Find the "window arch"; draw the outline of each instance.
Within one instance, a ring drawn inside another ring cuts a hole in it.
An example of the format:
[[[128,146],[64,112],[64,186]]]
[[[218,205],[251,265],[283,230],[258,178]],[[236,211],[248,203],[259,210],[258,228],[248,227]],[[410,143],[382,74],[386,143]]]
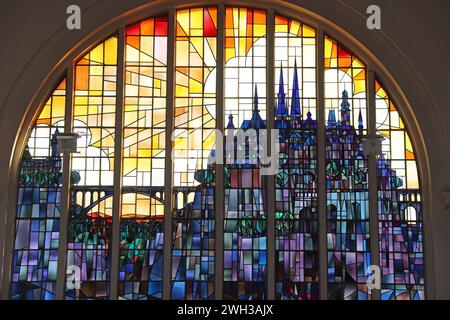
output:
[[[279,299],[425,299],[421,196],[414,152],[407,131],[393,102],[379,81],[370,76],[364,63],[337,41],[300,21],[266,10],[236,7],[211,7],[179,9],[168,15],[156,16],[128,26],[96,46],[73,64],[73,83],[61,82],[52,94],[36,121],[22,160],[19,185],[11,282],[11,299],[53,299],[57,297],[57,285],[64,281],[65,289],[59,299],[105,299],[119,297],[125,299],[263,299],[275,297]],[[260,175],[261,163],[247,157],[245,164],[211,162],[221,144],[216,129],[224,132],[226,137],[237,135],[238,129],[250,130],[279,129],[280,165],[274,177]],[[64,157],[71,165],[65,165],[59,150],[58,134],[78,132],[78,153]],[[58,248],[62,243],[67,246],[65,267],[74,269],[81,281],[68,286],[57,268]],[[382,290],[370,290],[367,285],[368,269],[372,263],[381,266]],[[377,134],[383,136],[382,155],[369,155],[366,140]],[[70,188],[62,195],[64,176],[71,178]],[[60,225],[62,213],[68,215],[67,225]]]

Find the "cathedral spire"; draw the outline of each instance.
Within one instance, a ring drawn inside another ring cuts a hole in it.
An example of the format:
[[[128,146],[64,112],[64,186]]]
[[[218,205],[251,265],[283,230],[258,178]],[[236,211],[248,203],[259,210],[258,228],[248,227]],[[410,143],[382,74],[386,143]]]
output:
[[[301,115],[300,97],[299,90],[299,85],[297,69],[297,64],[295,61],[294,71],[293,88],[291,104],[291,116],[294,117],[300,117]]]
[[[363,133],[364,126],[363,123],[363,119],[362,112],[360,109],[358,119],[358,124],[359,134],[362,135]]]
[[[254,103],[253,112],[252,116],[250,120],[244,120],[241,126],[241,128],[246,130],[247,129],[252,128],[258,130],[256,129],[266,128],[266,121],[261,119],[260,113],[258,107],[258,98],[257,87],[255,84],[255,88]]]
[[[255,84],[254,100],[254,112],[259,112],[258,105],[258,98],[257,85]]]
[[[284,86],[283,71],[283,67],[281,63],[280,75],[280,79],[278,93],[278,98],[277,109],[275,115],[277,117],[284,117],[288,115],[288,112],[286,107],[285,98]]]

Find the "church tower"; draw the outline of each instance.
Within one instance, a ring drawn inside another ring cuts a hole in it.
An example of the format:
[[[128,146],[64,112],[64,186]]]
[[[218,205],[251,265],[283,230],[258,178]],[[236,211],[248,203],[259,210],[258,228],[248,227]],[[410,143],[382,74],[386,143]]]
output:
[[[58,143],[58,139],[59,131],[57,128],[51,138],[51,157],[49,162],[51,162],[51,168],[48,168],[51,170],[55,172],[59,172],[62,166],[62,162],[59,150]]]
[[[341,113],[341,126],[344,127],[348,127],[348,129],[351,125],[351,120],[350,122],[351,117],[350,104],[348,101],[348,93],[345,89],[342,94]]]

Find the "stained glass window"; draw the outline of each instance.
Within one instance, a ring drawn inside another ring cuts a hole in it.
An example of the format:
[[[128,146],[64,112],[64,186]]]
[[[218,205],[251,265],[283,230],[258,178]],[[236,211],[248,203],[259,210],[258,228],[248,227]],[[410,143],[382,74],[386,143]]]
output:
[[[415,155],[412,144],[404,123],[394,103],[377,80],[375,84],[376,100],[376,122],[377,134],[383,137],[382,148],[382,154],[377,161],[378,205],[380,260],[382,278],[382,300],[424,300],[425,294],[423,232],[423,209]]]
[[[204,300],[217,298],[248,300],[274,298],[284,300],[315,300],[325,295],[329,299],[369,300],[379,295],[367,286],[370,265],[379,249],[381,276],[381,299],[425,299],[423,207],[417,161],[412,141],[397,106],[379,81],[374,81],[375,97],[367,97],[368,74],[366,65],[342,44],[300,21],[262,10],[239,7],[210,7],[184,8],[129,24],[125,29],[97,44],[73,64],[73,83],[61,82],[48,99],[32,125],[20,167],[10,290],[12,299],[56,299],[56,284],[69,278],[57,273],[58,247],[67,240],[67,269],[79,275],[79,285],[65,286],[64,299],[107,299],[146,300],[167,298],[179,300]],[[260,136],[271,123],[278,131],[279,163],[271,190],[260,157],[265,148]],[[70,116],[71,130],[79,135],[77,151],[70,156],[71,172],[63,172],[58,137]],[[369,158],[364,148],[366,136],[374,128],[383,139],[381,156]],[[378,221],[370,221],[369,201],[377,194]],[[68,225],[60,225],[60,215],[65,212],[60,199],[69,199]],[[225,156],[224,175],[216,175],[216,161],[223,150]],[[216,192],[224,192],[224,206],[218,210],[215,200]],[[71,178],[67,196],[62,194],[62,176]],[[216,277],[223,278],[223,292],[216,292]],[[268,223],[275,221],[274,238],[268,237]],[[376,162],[376,176],[369,176],[369,163]],[[325,172],[326,186],[318,186],[320,173]],[[367,118],[374,99],[375,119]],[[216,226],[224,226],[223,238],[216,235]],[[376,179],[378,190],[369,190],[369,182]],[[217,136],[216,127],[224,127],[224,137]],[[266,111],[273,111],[274,118],[268,124]],[[60,227],[67,231],[67,239],[60,238]],[[316,122],[320,114],[325,114],[324,124]],[[317,143],[321,133],[325,138],[325,145]],[[326,265],[326,274],[321,274],[319,265]],[[274,278],[268,277],[268,270],[275,270]],[[225,185],[223,190],[215,190],[218,183]]]
[[[366,133],[367,128],[366,111],[366,68],[351,52],[330,38],[325,37],[325,109],[327,117],[326,122],[326,167],[327,189],[326,215],[327,221],[328,293],[328,299],[370,299],[370,293],[367,284],[367,271],[370,265],[370,238],[368,196],[368,162],[365,156],[362,138]]]
[[[59,239],[59,226],[61,210],[62,158],[58,146],[58,133],[64,133],[64,121],[66,97],[66,80],[63,80],[53,92],[35,122],[22,157],[20,169],[18,194],[15,229],[15,237],[13,257],[11,299],[46,300],[55,300]]]
[[[111,264],[111,254],[110,249],[112,225],[112,196],[114,167],[115,123],[117,63],[117,37],[111,37],[97,46],[76,63],[74,75],[75,79],[73,113],[73,130],[80,135],[78,142],[78,153],[73,154],[70,199],[70,213],[68,231],[68,248],[67,265],[80,271],[81,286],[66,290],[66,299],[107,299],[109,295],[109,279]]]

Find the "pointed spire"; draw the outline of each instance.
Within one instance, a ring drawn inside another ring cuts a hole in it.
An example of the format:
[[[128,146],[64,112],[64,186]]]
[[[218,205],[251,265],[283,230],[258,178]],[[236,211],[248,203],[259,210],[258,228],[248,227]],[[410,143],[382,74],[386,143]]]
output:
[[[250,128],[257,129],[265,128],[266,126],[266,121],[262,120],[261,115],[260,117],[258,106],[258,99],[257,86],[255,85],[254,105],[252,117],[250,120],[244,120],[241,126],[241,128],[246,130]]]
[[[257,85],[255,84],[254,102],[254,110],[255,112],[259,112],[258,105],[258,98]]]
[[[283,67],[281,63],[280,78],[280,80],[278,94],[278,100],[277,109],[275,115],[277,117],[283,117],[288,115],[288,112],[286,107],[285,98],[284,86],[283,71]]]
[[[300,117],[301,115],[300,97],[299,94],[299,85],[297,69],[297,64],[295,60],[294,72],[293,87],[293,88],[291,104],[291,116],[294,117]]]
[[[284,94],[284,83],[283,70],[283,66],[281,61],[280,76],[280,81],[279,94]]]
[[[229,129],[235,129],[235,127],[233,121],[233,115],[230,114],[228,118],[229,120],[229,121],[226,128]]]
[[[363,132],[364,127],[363,120],[362,112],[360,109],[358,119],[358,125],[359,133],[362,134]]]

